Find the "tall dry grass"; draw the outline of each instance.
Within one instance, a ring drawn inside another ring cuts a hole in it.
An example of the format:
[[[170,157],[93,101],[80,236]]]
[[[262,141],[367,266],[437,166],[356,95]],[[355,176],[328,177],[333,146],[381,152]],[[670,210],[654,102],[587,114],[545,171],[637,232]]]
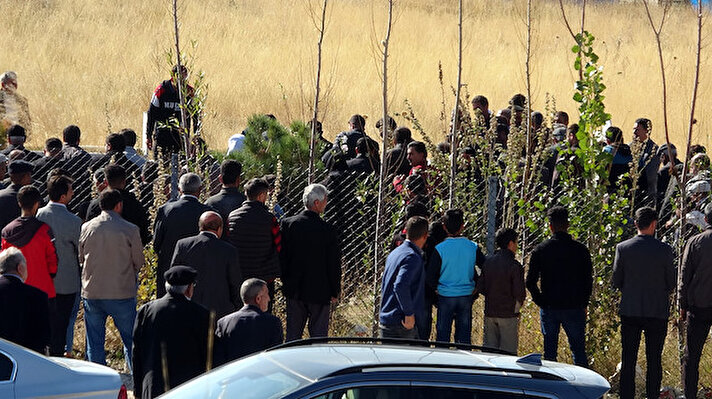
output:
[[[168,73],[164,52],[172,46],[171,18],[168,1],[0,0],[4,18],[0,43],[0,69],[18,71],[20,90],[29,100],[33,121],[31,143],[38,146],[45,138],[59,135],[63,127],[74,122],[83,128],[85,144],[101,144],[110,123],[112,130],[129,127],[140,130],[142,112],[146,109],[153,89]],[[318,7],[316,0],[182,0],[182,38],[197,41],[196,66],[205,71],[210,88],[204,130],[212,146],[223,148],[228,137],[245,126],[247,117],[254,112],[274,113],[280,120],[309,119],[317,35],[308,11],[310,6]],[[615,123],[630,137],[634,120],[642,115],[653,119],[653,139],[663,142],[659,72],[653,38],[640,4],[590,3],[586,26],[598,39],[596,45],[608,87],[606,103]],[[447,128],[439,119],[441,100],[437,63],[442,62],[446,86],[454,85],[456,74],[456,5],[436,0],[398,0],[391,49],[391,110],[404,110],[403,99],[409,99],[427,130],[437,133]],[[322,117],[328,137],[344,129],[349,116],[354,113],[372,115],[367,125],[370,132],[379,113],[381,89],[373,43],[383,37],[384,2],[373,0],[343,0],[330,3],[324,49],[324,101]],[[470,94],[486,94],[493,108],[502,107],[513,93],[525,91],[523,71],[524,49],[524,1],[500,0],[467,0],[465,4],[463,80]],[[575,72],[572,68],[571,39],[562,24],[557,2],[538,0],[533,7],[533,109],[543,109],[547,91],[556,98],[557,108],[568,111],[575,121],[575,103],[571,100]],[[681,145],[688,117],[694,58],[694,11],[689,7],[675,7],[663,36],[668,67],[670,127],[674,142]],[[712,123],[705,110],[712,104],[709,52],[703,54],[698,122],[693,140],[710,145],[708,130]],[[568,4],[569,11],[575,13],[576,4]],[[705,26],[704,38],[709,38],[709,26]],[[453,103],[447,86],[448,103]]]

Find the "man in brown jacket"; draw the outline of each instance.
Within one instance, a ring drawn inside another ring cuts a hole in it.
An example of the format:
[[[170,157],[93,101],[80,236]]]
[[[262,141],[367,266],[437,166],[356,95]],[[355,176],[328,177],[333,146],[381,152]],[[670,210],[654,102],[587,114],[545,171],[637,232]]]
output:
[[[495,254],[487,258],[482,269],[482,274],[477,282],[476,292],[485,295],[485,308],[483,346],[501,349],[516,355],[518,350],[518,329],[520,309],[526,297],[523,266],[515,259],[518,235],[516,231],[510,228],[503,228],[498,231],[495,238],[498,249]]]
[[[112,189],[105,189],[100,196],[101,214],[82,226],[79,243],[79,258],[83,265],[81,294],[84,307],[84,315],[87,337],[87,355],[90,361],[101,364],[105,364],[104,342],[105,338],[105,325],[107,316],[111,316],[121,336],[124,346],[125,359],[130,368],[131,362],[132,338],[133,326],[136,316],[137,275],[144,264],[143,248],[138,226],[128,222],[121,217],[122,205],[122,197],[119,191]]]

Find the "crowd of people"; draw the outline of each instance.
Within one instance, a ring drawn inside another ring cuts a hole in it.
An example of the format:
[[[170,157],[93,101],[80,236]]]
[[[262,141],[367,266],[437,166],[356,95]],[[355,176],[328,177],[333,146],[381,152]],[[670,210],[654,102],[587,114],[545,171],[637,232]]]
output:
[[[210,358],[216,366],[287,341],[302,339],[306,327],[310,337],[328,336],[331,307],[341,296],[342,274],[341,227],[326,222],[323,217],[344,173],[380,173],[379,145],[365,133],[365,117],[356,114],[349,119],[349,128],[328,144],[317,126],[324,148],[321,159],[330,172],[323,184],[310,184],[303,191],[301,213],[286,216],[268,202],[273,186],[266,176],[242,182],[242,164],[229,158],[218,165],[203,149],[204,141],[192,140],[188,156],[220,176],[207,187],[199,173],[181,171],[175,199],[170,196],[170,179],[159,173],[168,155],[183,151],[184,139],[180,130],[169,121],[182,115],[174,76],[188,72],[174,67],[173,78],[160,83],[149,106],[150,160],[134,149],[137,135],[131,128],[107,135],[105,154],[93,155],[81,148],[81,129],[70,124],[59,138],[47,138],[42,156],[24,147],[28,132],[16,116],[6,129],[7,145],[0,153],[0,225],[2,240],[0,256],[0,311],[6,316],[0,328],[0,337],[44,354],[74,357],[74,331],[78,308],[83,307],[87,360],[105,365],[106,319],[111,317],[120,335],[137,397],[152,398],[205,371]],[[382,277],[378,323],[381,337],[430,340],[433,333],[437,341],[471,344],[474,300],[484,296],[483,345],[517,355],[520,312],[529,295],[540,311],[545,360],[557,360],[559,329],[565,330],[575,364],[589,367],[585,346],[586,318],[593,285],[593,266],[589,250],[569,234],[569,210],[558,205],[547,212],[551,237],[532,250],[526,269],[517,259],[519,232],[505,226],[495,233],[496,249],[492,254],[463,235],[466,214],[455,208],[433,217],[428,191],[428,150],[425,143],[413,140],[411,131],[391,118],[375,124],[380,132],[385,122],[393,140],[383,165],[394,192],[402,193],[406,200],[402,225],[395,233]],[[622,348],[621,398],[632,398],[640,334],[646,334],[647,397],[657,396],[662,378],[661,356],[667,332],[671,293],[678,288],[679,312],[688,324],[683,381],[687,397],[696,397],[700,356],[712,323],[712,251],[709,159],[700,145],[691,152],[691,177],[684,189],[691,200],[688,208],[670,217],[659,216],[675,194],[677,178],[682,172],[674,147],[657,146],[650,137],[653,123],[642,117],[635,122],[633,143],[625,145],[621,129],[609,126],[601,152],[611,155],[610,192],[635,184],[640,201],[634,217],[638,235],[617,245],[611,287],[619,288]],[[547,141],[541,167],[542,185],[557,186],[559,164],[576,162],[572,155],[578,144],[576,124],[570,124],[566,112],[557,112],[552,129],[538,139]],[[495,130],[498,149],[506,149],[509,130],[523,125],[526,98],[517,94],[507,107],[493,114],[484,95],[472,99],[480,122]],[[656,232],[674,225],[677,217],[685,220],[687,242],[678,285],[673,248],[656,238]],[[145,250],[154,251],[156,299],[138,307],[139,274],[147,268]],[[286,302],[286,326],[271,311],[278,279]],[[2,89],[16,96],[16,75],[7,73],[2,76]],[[544,131],[542,114],[534,112],[531,121],[536,132]],[[232,136],[229,151],[241,151],[244,137]],[[153,218],[147,204],[160,203]],[[451,151],[445,142],[436,151]],[[479,149],[464,147],[464,155]],[[210,197],[201,203],[201,193]]]

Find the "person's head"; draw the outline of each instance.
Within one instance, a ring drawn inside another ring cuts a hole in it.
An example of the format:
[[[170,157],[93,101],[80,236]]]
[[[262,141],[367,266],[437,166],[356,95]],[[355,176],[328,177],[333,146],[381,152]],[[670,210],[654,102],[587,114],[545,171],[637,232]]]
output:
[[[25,129],[22,125],[14,124],[8,128],[7,132],[6,132],[9,144],[16,146],[20,146],[24,144],[27,138]]]
[[[386,128],[387,132],[392,132],[397,128],[397,124],[395,120],[392,117],[388,116],[387,119],[387,124]],[[378,132],[382,132],[383,122],[383,117],[376,122],[375,127],[376,128]]]
[[[566,128],[562,126],[555,128],[552,133],[552,137],[554,142],[557,143],[563,143],[566,139]]]
[[[393,137],[394,145],[400,144],[402,145],[406,145],[412,141],[412,134],[409,128],[404,126],[400,126],[395,129]]]
[[[227,159],[222,162],[220,168],[220,174],[219,179],[224,187],[238,187],[240,183],[240,178],[242,171],[242,166],[240,162],[231,159]]]
[[[213,211],[208,211],[200,215],[199,221],[199,231],[205,231],[215,233],[219,238],[222,234],[223,230],[223,221],[221,216],[217,213]]]
[[[350,117],[350,118],[348,122],[349,123],[349,127],[353,130],[364,132],[365,126],[365,118],[359,114],[355,114]]]
[[[118,133],[112,133],[107,136],[105,144],[106,144],[106,151],[116,153],[123,153],[125,149],[126,145],[125,140],[123,135]]]
[[[414,244],[420,248],[422,248],[427,240],[429,227],[428,220],[425,218],[420,216],[416,216],[409,219],[406,223],[406,238]]]
[[[173,296],[180,296],[182,295],[191,300],[194,292],[194,288],[198,274],[196,270],[191,267],[182,265],[176,265],[169,268],[164,274],[166,292]]]
[[[37,211],[42,200],[42,196],[37,188],[28,185],[21,188],[17,195],[17,201],[21,209],[22,216],[32,216],[36,215]]]
[[[650,120],[646,118],[639,118],[635,121],[634,128],[634,138],[641,142],[643,142],[647,140],[649,136],[652,129],[652,124]]]
[[[464,228],[464,214],[462,210],[458,209],[450,209],[445,212],[442,218],[443,225],[446,230],[450,236],[460,236]]]
[[[10,274],[14,274],[20,277],[24,282],[28,276],[26,259],[20,250],[15,247],[10,247],[0,252],[0,275]]]
[[[180,70],[180,74],[181,80],[186,80],[188,77],[188,71],[185,65],[180,65],[180,66],[176,64],[172,69],[171,72],[171,80],[175,81],[178,77],[179,76],[179,72]]]
[[[97,192],[101,193],[102,191],[108,187],[108,184],[105,177],[104,168],[99,168],[93,173],[92,177],[94,185],[97,191]]]
[[[451,150],[451,146],[450,142],[446,141],[444,141],[439,143],[436,147],[438,151],[439,152],[443,154],[450,154]]]
[[[243,304],[257,306],[263,312],[267,311],[270,300],[268,287],[266,281],[256,278],[250,278],[243,282],[240,289],[240,294]]]
[[[407,176],[403,183],[403,187],[407,198],[412,199],[419,196],[427,194],[427,189],[424,178],[419,174],[415,174]]]
[[[635,224],[639,234],[652,235],[654,234],[657,223],[658,218],[657,213],[653,208],[646,206],[642,207],[635,211]]]
[[[508,141],[509,131],[509,124],[507,124],[497,123],[496,127],[495,128],[496,136],[495,141],[496,143],[502,145],[500,146],[506,147]]]
[[[46,157],[55,157],[59,156],[62,151],[62,143],[60,139],[56,138],[50,138],[45,141],[44,153]]]
[[[511,109],[507,108],[503,109],[502,109],[497,112],[496,117],[497,124],[505,125],[506,127],[510,127],[511,121],[512,113]]]
[[[0,77],[0,84],[3,90],[7,91],[12,92],[16,91],[18,86],[16,73],[12,71],[8,71],[3,73]]]
[[[32,182],[32,174],[34,167],[32,163],[22,160],[14,160],[9,163],[8,167],[8,171],[10,178],[11,182],[16,185],[26,186]]]
[[[253,178],[247,182],[244,186],[246,196],[248,200],[252,201],[256,201],[264,203],[267,201],[270,188],[269,183],[265,179],[261,178]]]
[[[473,98],[472,103],[474,109],[478,109],[483,115],[486,119],[489,115],[489,104],[488,100],[485,96],[481,95],[478,95]]]
[[[47,186],[47,190],[49,198],[51,201],[67,205],[73,196],[73,181],[70,177],[63,175],[57,175],[49,178]]]
[[[671,158],[670,157],[670,153],[672,153],[672,159],[677,160],[677,150],[674,144],[671,144],[669,148],[666,142],[658,148],[657,154],[661,160],[661,164],[664,165],[670,162]],[[670,147],[670,151],[668,150]]]
[[[99,200],[100,209],[106,212],[113,211],[118,213],[122,213],[122,206],[123,206],[121,193],[117,190],[109,188],[107,188],[100,193]]]
[[[495,242],[498,248],[504,250],[508,250],[516,254],[518,247],[518,234],[515,229],[509,228],[500,228],[496,233],[495,238]]]
[[[710,158],[704,153],[698,153],[694,155],[690,161],[691,166],[690,167],[690,172],[695,175],[701,171],[710,169]]]
[[[423,166],[427,165],[427,151],[426,147],[424,143],[419,141],[415,141],[408,144],[407,151],[407,158],[409,162],[412,167],[419,166]]]
[[[533,130],[537,130],[541,128],[543,124],[544,118],[543,114],[538,111],[536,111],[532,113],[531,118],[531,125]]]
[[[137,141],[137,136],[134,130],[126,128],[121,130],[119,133],[120,134],[124,137],[125,147],[134,147]]]
[[[202,180],[198,174],[192,173],[185,173],[180,177],[178,187],[179,185],[179,191],[184,195],[200,196],[199,195],[202,188]]]
[[[316,123],[315,131],[316,135],[320,137],[321,136],[323,135],[323,126],[322,122],[317,120]],[[312,128],[313,120],[311,120],[307,122],[307,126],[310,132],[311,132]]]
[[[302,197],[305,208],[314,212],[318,214],[322,214],[325,210],[327,205],[328,199],[328,190],[324,185],[320,184],[311,184],[304,189],[303,197]]]
[[[65,127],[63,131],[63,140],[65,144],[72,145],[79,145],[81,136],[81,132],[79,127],[75,125],[70,125]]]
[[[612,145],[617,145],[623,143],[623,133],[621,129],[615,126],[609,126],[606,131],[606,138],[607,144]]]
[[[694,144],[690,146],[690,149],[689,156],[694,156],[695,154],[702,153],[706,153],[706,148],[702,145],[698,144]]]
[[[409,204],[405,207],[405,219],[406,221],[411,218],[415,216],[420,216],[428,218],[430,216],[430,212],[426,205],[420,202],[416,201]]]
[[[554,118],[554,119],[553,123],[562,125],[566,128],[569,124],[569,116],[566,112],[562,111],[557,111]]]
[[[569,225],[568,215],[568,211],[565,207],[559,206],[554,206],[548,210],[547,215],[549,223],[550,230],[555,233],[560,232],[567,232]]]
[[[109,187],[116,189],[124,189],[126,184],[127,175],[126,173],[126,169],[118,164],[113,163],[106,166],[104,170],[105,179]]]
[[[567,129],[567,140],[570,147],[577,147],[579,143],[579,141],[577,135],[579,128],[578,124],[571,124]]]

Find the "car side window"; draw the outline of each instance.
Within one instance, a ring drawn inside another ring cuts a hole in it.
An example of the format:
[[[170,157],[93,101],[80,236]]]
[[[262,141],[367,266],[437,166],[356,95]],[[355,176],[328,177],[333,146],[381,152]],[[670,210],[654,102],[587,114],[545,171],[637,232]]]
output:
[[[10,358],[0,352],[0,382],[10,381],[12,377],[14,365]]]
[[[435,398],[440,399],[522,399],[526,397],[522,394],[503,392],[491,391],[479,389],[473,389],[442,387],[415,386],[411,388],[412,390],[412,398],[417,399]]]
[[[405,386],[369,386],[365,387],[361,387],[343,388],[326,394],[322,394],[312,399],[408,399],[412,396],[409,395],[409,387]]]

